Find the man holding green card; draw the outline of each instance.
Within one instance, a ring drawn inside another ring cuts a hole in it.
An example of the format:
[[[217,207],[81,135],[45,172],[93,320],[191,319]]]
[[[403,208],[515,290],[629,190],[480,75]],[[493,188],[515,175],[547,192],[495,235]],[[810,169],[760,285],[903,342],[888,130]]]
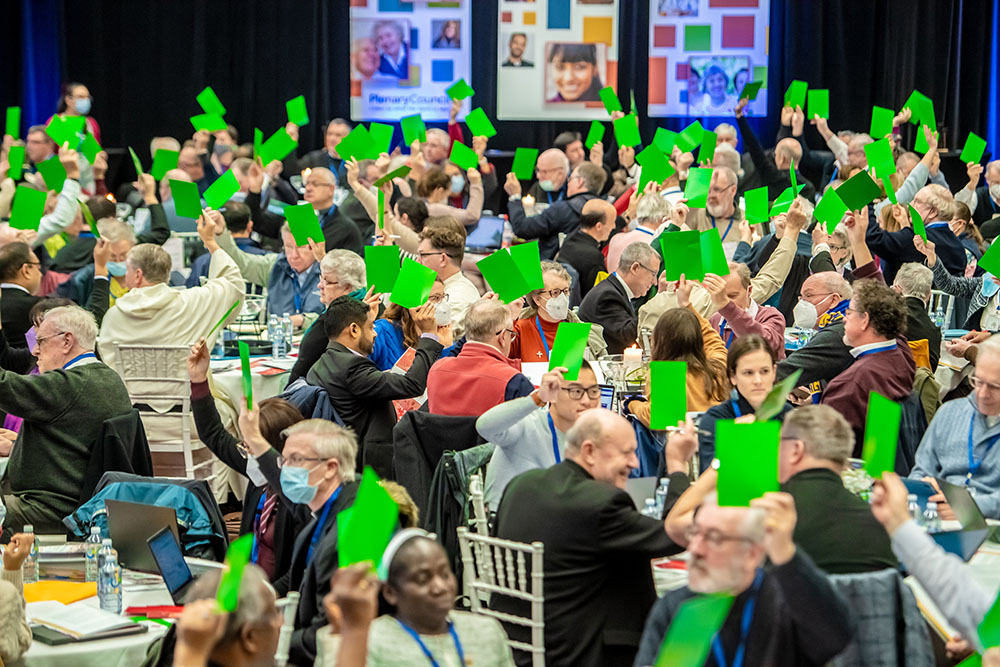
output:
[[[955,200],[966,204],[973,214],[973,222],[978,226],[996,216],[1000,210],[1000,159],[994,159],[986,165],[985,170],[978,162],[967,164],[967,171],[969,180],[966,186],[955,194]],[[985,182],[983,186],[979,187],[980,176],[985,172]]]
[[[346,168],[345,161],[337,152],[337,146],[343,138],[350,134],[353,128],[349,121],[342,118],[335,118],[326,125],[324,132],[324,147],[309,152],[300,158],[295,158],[295,152],[285,160],[294,166],[294,173],[300,173],[306,169],[321,167],[328,169],[335,175],[337,184],[342,187],[346,184]],[[290,137],[298,143],[299,137],[298,127],[289,123],[286,128]]]
[[[760,177],[760,183],[768,187],[769,200],[774,201],[791,183],[791,169],[799,169],[803,154],[802,146],[795,137],[786,137],[778,141],[774,149],[773,159],[767,156],[756,135],[744,116],[743,110],[749,101],[744,99],[739,101],[735,109],[737,123],[746,148]],[[798,173],[795,175],[803,186],[800,195],[812,202],[815,198],[815,186]],[[798,116],[801,125],[801,112],[796,112]]]

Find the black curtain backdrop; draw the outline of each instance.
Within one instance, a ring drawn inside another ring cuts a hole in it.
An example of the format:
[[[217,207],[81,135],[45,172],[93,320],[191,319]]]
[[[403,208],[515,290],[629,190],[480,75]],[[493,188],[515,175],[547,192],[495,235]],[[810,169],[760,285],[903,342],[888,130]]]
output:
[[[302,149],[320,146],[323,121],[349,114],[349,0],[233,0],[153,2],[149,0],[61,2],[63,76],[88,84],[95,98],[93,115],[100,121],[106,146],[133,145],[145,163],[148,159],[148,139],[154,135],[191,136],[189,117],[200,112],[194,98],[204,85],[212,85],[228,109],[227,119],[239,129],[241,141],[250,141],[255,125],[268,136],[285,121],[284,101],[304,93],[313,122],[302,130]],[[770,26],[769,115],[754,121],[766,144],[774,136],[783,91],[795,77],[831,91],[831,129],[868,129],[872,104],[898,109],[914,87],[934,99],[939,125],[948,129],[948,145],[961,147],[968,130],[985,136],[990,91],[988,62],[993,3],[986,0],[772,0]],[[648,141],[657,125],[679,130],[691,119],[646,118],[649,3],[645,0],[620,0],[618,89],[625,105],[633,87],[640,110],[642,134]],[[471,0],[475,42],[472,54],[473,104],[496,116],[497,1]],[[586,132],[587,122],[499,121],[490,148],[549,145],[556,134],[568,128]],[[7,72],[0,79],[8,91],[24,87]],[[5,41],[0,53],[6,59],[14,48]],[[808,130],[810,143],[821,146],[817,132]],[[7,105],[15,102],[1,91]]]

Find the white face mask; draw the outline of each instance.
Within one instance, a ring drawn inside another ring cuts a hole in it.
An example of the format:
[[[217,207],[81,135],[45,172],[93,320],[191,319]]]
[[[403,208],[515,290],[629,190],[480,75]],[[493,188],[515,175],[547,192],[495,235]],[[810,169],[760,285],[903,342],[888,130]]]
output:
[[[568,314],[569,304],[569,296],[561,293],[558,297],[552,298],[545,304],[545,310],[552,318],[558,321],[565,320]]]
[[[1000,201],[1000,183],[994,183],[989,186],[989,192],[991,197],[996,201]]]
[[[252,456],[248,456],[246,466],[246,473],[251,482],[258,487],[263,487],[267,485],[267,481],[256,458]]]
[[[437,326],[446,326],[451,324],[452,316],[451,307],[449,301],[442,301],[435,306],[435,318]]]
[[[539,186],[543,191],[550,192],[556,189],[554,183],[550,180],[543,180],[539,182]]]
[[[807,301],[800,299],[793,309],[793,321],[795,326],[805,329],[811,329],[815,328],[818,317],[818,311],[815,305]]]

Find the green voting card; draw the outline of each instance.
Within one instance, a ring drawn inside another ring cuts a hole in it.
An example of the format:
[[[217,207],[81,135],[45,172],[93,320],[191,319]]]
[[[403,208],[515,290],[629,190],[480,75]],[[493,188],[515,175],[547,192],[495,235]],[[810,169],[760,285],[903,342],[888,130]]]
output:
[[[678,608],[670,624],[653,667],[701,667],[706,661],[714,638],[721,628],[730,611],[734,600],[733,596],[712,594],[693,597],[683,602]]]
[[[310,240],[317,243],[325,243],[325,239],[316,213],[311,203],[306,202],[295,205],[285,206],[284,214],[297,246],[301,247],[308,246]]]
[[[210,86],[206,86],[196,97],[198,103],[206,114],[215,114],[223,117],[226,113],[226,109],[222,104],[215,92]]]
[[[882,191],[866,171],[861,170],[837,188],[836,192],[850,211],[858,211],[882,195]]]
[[[659,127],[654,134],[653,144],[666,156],[670,156],[677,141],[678,133]]]
[[[432,289],[436,276],[436,272],[409,258],[405,258],[403,262],[390,296],[390,302],[395,303],[405,308],[417,308],[426,302]]]
[[[468,113],[465,118],[465,122],[473,136],[483,136],[489,138],[495,136],[497,132],[494,126],[481,107],[477,107]]]
[[[501,301],[508,304],[521,297],[531,291],[516,264],[507,249],[501,249],[480,260],[476,264],[491,290],[497,294]]]
[[[890,178],[886,177],[880,179],[883,188],[886,194],[887,199],[893,204],[898,204],[897,196],[893,188],[892,182]]]
[[[169,185],[172,197],[175,203],[175,210],[178,216],[196,219],[202,214],[201,201],[196,183],[171,179]]]
[[[716,424],[716,451],[719,462],[717,487],[719,506],[749,506],[751,500],[762,496],[766,493],[779,491],[778,466],[778,454],[781,422],[769,421],[737,424],[734,420],[718,420]]]
[[[633,147],[642,143],[637,123],[637,116],[631,113],[623,117],[613,121],[614,134],[619,145]]]
[[[907,205],[910,213],[911,221],[914,234],[920,236],[926,243],[928,239],[924,222],[922,218],[915,208],[911,205]]]
[[[805,108],[808,86],[807,82],[799,80],[793,80],[786,91],[784,98],[784,104],[787,106]]]
[[[829,187],[815,208],[814,213],[815,218],[826,225],[827,233],[831,233],[841,221],[848,208],[837,193],[835,189]]]
[[[400,271],[400,248],[394,245],[389,246],[364,246],[364,256],[367,285],[374,288],[374,293],[387,293],[391,292]]]
[[[635,156],[636,162],[642,166],[637,192],[643,193],[647,182],[653,182],[661,184],[675,172],[668,159],[656,146],[651,144],[645,148]]]
[[[357,563],[368,562],[378,565],[386,548],[399,525],[399,507],[384,488],[379,483],[379,476],[367,465],[363,471],[354,502],[347,516],[342,511],[337,520],[337,548],[340,567],[346,567]]]
[[[92,165],[95,161],[102,148],[93,135],[88,132],[85,137],[80,147],[80,151]]]
[[[870,128],[870,136],[873,138],[883,138],[892,133],[893,125],[893,120],[895,116],[895,112],[891,109],[878,106],[873,106]]]
[[[712,228],[701,232],[700,241],[700,246],[702,270],[705,274],[711,273],[720,276],[726,276],[730,274],[728,263],[722,246],[719,228]]]
[[[137,177],[137,178],[144,174],[144,171],[142,167],[141,162],[134,150],[130,145],[128,149]]]
[[[802,368],[796,370],[780,382],[774,385],[765,397],[755,414],[756,421],[761,422],[768,421],[781,414],[787,402],[787,398],[791,391],[796,388],[798,380],[802,373]]]
[[[230,168],[207,188],[203,196],[208,207],[216,210],[221,209],[240,188],[239,183],[233,170]]]
[[[875,479],[881,479],[883,472],[895,472],[895,461],[898,445],[902,406],[872,390],[869,395],[862,453],[866,471]]]
[[[795,169],[793,163],[790,167],[790,186],[793,191],[797,194],[802,188],[798,187]]]
[[[519,180],[529,180],[533,178],[535,166],[540,151],[536,148],[517,147],[515,151],[512,167],[512,172],[516,175]]]
[[[961,662],[956,665],[956,667],[982,667],[982,657],[980,654],[973,652],[972,654]]]
[[[683,361],[649,361],[650,387],[650,428],[656,430],[677,427],[679,422],[684,422],[687,410],[686,376],[687,372],[687,363]]]
[[[752,224],[767,222],[769,220],[768,209],[768,190],[766,186],[762,186],[745,192],[744,194],[745,212],[748,222]]]
[[[936,129],[936,119],[932,101],[930,98],[916,90],[914,90],[903,105],[903,109],[911,109],[911,117],[909,122],[915,125],[928,125],[932,130]]]
[[[479,157],[474,150],[468,147],[461,142],[455,140],[452,144],[451,153],[449,157],[450,161],[464,170],[478,167]]]
[[[663,233],[659,236],[664,263],[665,280],[670,281],[677,281],[682,274],[689,280],[701,280],[704,275],[701,265],[701,236],[699,231],[680,231]]]
[[[690,152],[701,143],[704,129],[700,122],[696,120],[680,132],[676,139],[676,145],[684,152]]]
[[[286,102],[286,112],[288,121],[300,127],[309,124],[309,118],[305,99],[304,95],[300,95]]]
[[[47,196],[46,192],[38,190],[26,185],[17,185],[10,217],[10,226],[16,229],[31,230],[38,230],[40,220],[43,215]]]
[[[514,262],[524,279],[529,290],[542,289],[544,285],[542,270],[540,263],[540,253],[538,239],[528,242],[510,246],[509,251]]]
[[[568,370],[563,377],[570,382],[578,379],[589,337],[591,326],[590,322],[570,322],[564,321],[559,323],[550,355],[548,371],[562,366]]]
[[[808,105],[807,118],[811,119],[817,117],[829,119],[829,90],[823,89],[809,89],[807,95],[807,103]]]
[[[91,211],[90,210],[86,200],[81,200],[79,204],[81,212],[91,231],[95,238],[101,238],[96,222]]]
[[[797,185],[794,191],[791,186],[782,191],[772,205],[769,215],[773,217],[789,210],[795,198],[801,191],[805,185]]]
[[[226,130],[228,125],[221,115],[208,113],[205,113],[190,117],[190,122],[196,131],[204,130],[210,132]]]
[[[154,179],[158,181],[163,179],[167,171],[177,168],[179,155],[178,151],[160,148],[156,151],[150,172]]]
[[[933,131],[933,126],[927,125],[921,125],[916,132],[916,138],[914,147],[914,151],[925,155],[929,151],[929,146],[926,135],[924,131],[925,126]]]
[[[405,178],[410,172],[412,168],[407,165],[403,165],[392,171],[387,173],[374,182],[374,186],[380,186],[397,178]]]
[[[56,155],[42,162],[35,165],[38,172],[42,177],[46,188],[60,193],[67,176],[65,168]]]
[[[995,276],[1000,276],[1000,243],[992,243],[987,249],[976,265]]]
[[[891,145],[888,138],[883,138],[863,146],[868,166],[872,168],[879,177],[886,177],[896,172],[896,167]]]
[[[1000,646],[1000,596],[998,598],[984,616],[978,628],[978,635],[981,643],[984,647],[989,648]]]
[[[474,90],[462,77],[445,91],[449,98],[456,100],[462,100],[470,97],[474,95]]]
[[[350,133],[340,140],[335,149],[337,153],[342,159],[347,160],[353,158],[359,161],[366,159],[371,154],[372,146],[372,141],[366,128],[362,124],[357,124]]]
[[[986,141],[974,133],[970,132],[960,157],[961,161],[966,164],[971,163],[978,163],[981,161],[987,144]]]
[[[702,135],[701,145],[698,156],[697,163],[703,165],[707,164],[711,165],[713,160],[717,142],[717,134],[712,131],[705,130]]]
[[[409,147],[416,141],[423,143],[427,141],[425,124],[420,114],[414,114],[400,119],[401,128],[403,133],[404,143]]]
[[[220,319],[212,328],[205,337],[207,341],[227,320],[230,316],[240,305],[241,302],[238,298]]]
[[[255,160],[261,156],[261,149],[263,142],[263,131],[255,127],[253,133],[253,159]]]
[[[23,165],[25,154],[25,146],[14,145],[10,147],[8,154],[8,162],[9,164],[8,175],[12,180],[17,181],[22,179]]]
[[[385,196],[383,191],[380,187],[377,191],[377,229],[380,231],[384,229],[385,201]]]
[[[297,142],[289,136],[285,127],[281,127],[261,145],[260,150],[261,159],[264,166],[275,160],[281,161],[296,148]]]
[[[14,107],[8,107],[6,110],[5,134],[10,136],[15,139],[19,138],[20,125],[21,119],[21,108],[16,106]]]
[[[636,113],[637,108],[635,98],[635,91],[630,89],[630,113]]]
[[[622,112],[623,109],[615,91],[611,86],[607,86],[599,91],[599,96],[605,108],[609,115],[614,112]]]
[[[368,132],[372,143],[369,158],[374,159],[378,158],[382,153],[388,153],[391,147],[392,139],[394,133],[394,129],[391,125],[373,122],[369,124]]]
[[[84,116],[65,116],[55,115],[51,119],[46,127],[46,132],[55,143],[61,147],[68,144],[70,148],[76,149],[80,143],[84,129],[86,120]]]
[[[242,388],[243,394],[246,400],[246,406],[248,411],[252,410],[253,400],[253,396],[252,379],[249,358],[249,348],[246,342],[242,340],[238,342],[239,354],[241,362],[242,382]]]
[[[252,533],[248,533],[233,541],[227,549],[223,569],[216,595],[218,606],[224,612],[231,613],[237,610],[243,574],[247,565],[251,559],[255,537]],[[241,342],[241,347],[246,347],[246,343]]]
[[[599,120],[592,120],[584,145],[589,150],[598,142],[602,142],[605,134],[606,128]]]
[[[761,81],[747,82],[740,93],[738,99],[741,100],[746,99],[752,101],[756,99],[763,84],[762,80]]]
[[[712,168],[696,168],[689,169],[684,195],[688,208],[704,208],[707,204],[707,196],[713,172]]]

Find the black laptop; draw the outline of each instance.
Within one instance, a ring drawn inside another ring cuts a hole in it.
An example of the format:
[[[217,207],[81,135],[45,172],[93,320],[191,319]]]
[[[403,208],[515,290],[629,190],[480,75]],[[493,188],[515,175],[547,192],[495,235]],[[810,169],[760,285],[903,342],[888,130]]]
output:
[[[502,247],[504,224],[504,219],[500,217],[488,217],[480,217],[478,222],[474,225],[466,227],[467,232],[466,245],[466,252],[477,254],[491,254]]]
[[[168,527],[164,527],[147,539],[149,551],[160,575],[163,579],[174,603],[179,606],[184,604],[184,598],[189,587],[193,583],[194,579],[179,544],[171,531]]]
[[[173,508],[108,499],[105,503],[107,511],[109,533],[114,547],[117,551],[119,563],[123,568],[150,573],[158,573],[158,569],[148,547],[147,540],[163,528],[169,529],[175,540],[179,540],[176,512]]]

